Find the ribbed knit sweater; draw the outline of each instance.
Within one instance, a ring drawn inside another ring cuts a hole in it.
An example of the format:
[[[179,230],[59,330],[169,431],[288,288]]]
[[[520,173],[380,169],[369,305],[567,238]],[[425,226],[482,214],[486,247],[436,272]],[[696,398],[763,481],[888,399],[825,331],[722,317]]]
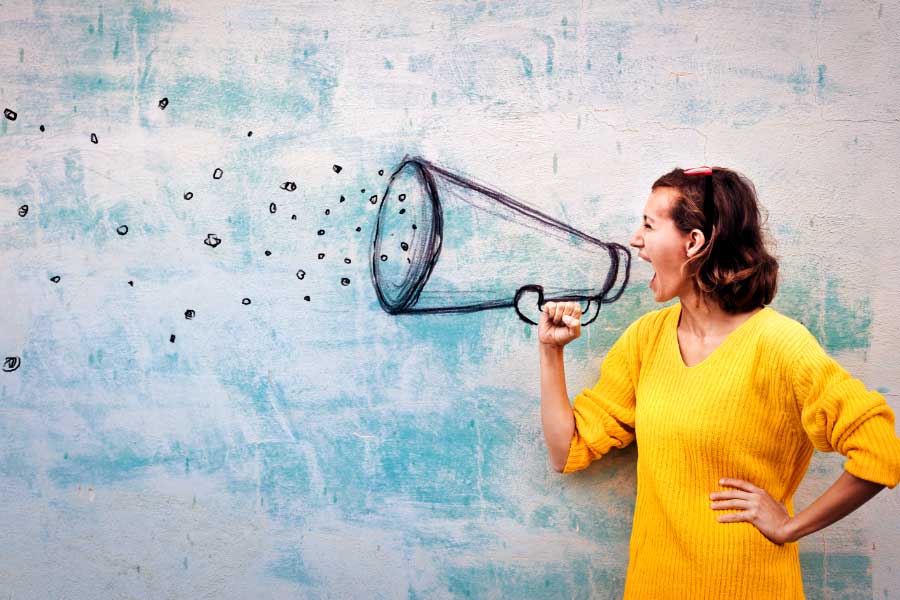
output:
[[[637,441],[637,491],[624,599],[804,599],[797,542],[775,545],[749,522],[719,523],[716,517],[739,510],[712,510],[709,494],[726,488],[717,483],[722,478],[744,479],[764,489],[794,516],[793,496],[808,467],[814,450],[838,452],[848,457],[843,469],[858,477],[894,488],[900,481],[900,440],[894,431],[894,413],[879,393],[868,390],[825,353],[813,335],[800,323],[767,306],[743,322],[702,362],[687,368],[681,356],[677,336],[681,303],[646,314],[631,324],[603,359],[598,384],[575,397],[573,409],[576,427],[563,473],[583,469],[610,450]]]

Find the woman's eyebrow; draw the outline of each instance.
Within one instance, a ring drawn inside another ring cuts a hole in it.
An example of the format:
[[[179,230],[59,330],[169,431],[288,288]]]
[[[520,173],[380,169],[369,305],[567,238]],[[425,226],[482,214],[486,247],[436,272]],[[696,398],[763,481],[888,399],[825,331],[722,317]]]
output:
[[[644,213],[643,217],[646,221],[647,220],[651,222],[654,222],[654,219],[645,214]]]

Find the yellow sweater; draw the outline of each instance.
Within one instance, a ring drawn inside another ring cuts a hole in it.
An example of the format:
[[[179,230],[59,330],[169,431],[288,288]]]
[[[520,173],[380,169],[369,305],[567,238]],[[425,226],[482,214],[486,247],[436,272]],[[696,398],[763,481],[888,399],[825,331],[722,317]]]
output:
[[[575,429],[564,473],[582,469],[614,447],[622,448],[636,438],[638,446],[636,499],[624,599],[804,599],[797,542],[778,545],[769,541],[750,522],[718,523],[717,517],[738,510],[712,510],[709,494],[726,488],[717,484],[722,477],[744,479],[764,489],[794,516],[793,497],[815,451],[837,451],[849,458],[843,466],[850,474],[894,488],[900,481],[900,440],[894,432],[894,413],[879,393],[868,390],[830,358],[804,326],[767,306],[739,325],[705,361],[687,368],[681,358],[676,330],[682,308],[680,303],[644,315],[630,325],[604,358],[598,383],[574,398]]]

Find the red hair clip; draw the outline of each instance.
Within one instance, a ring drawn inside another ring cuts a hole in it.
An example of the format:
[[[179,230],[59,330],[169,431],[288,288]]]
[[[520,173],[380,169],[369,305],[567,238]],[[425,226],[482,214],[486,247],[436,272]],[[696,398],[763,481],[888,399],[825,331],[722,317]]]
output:
[[[687,176],[702,175],[712,175],[712,168],[707,166],[703,166],[684,170],[683,174]]]

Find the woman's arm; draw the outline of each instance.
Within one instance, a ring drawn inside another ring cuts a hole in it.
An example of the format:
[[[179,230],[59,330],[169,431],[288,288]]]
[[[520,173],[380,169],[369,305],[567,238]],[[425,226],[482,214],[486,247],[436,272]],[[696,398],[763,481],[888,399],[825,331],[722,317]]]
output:
[[[821,496],[787,523],[783,535],[786,541],[796,541],[803,537],[828,526],[846,516],[871,499],[883,489],[885,485],[858,478],[845,470],[832,486]]]
[[[765,490],[743,480],[727,478],[720,481],[721,485],[736,488],[712,493],[710,497],[712,510],[738,509],[743,511],[721,515],[716,519],[721,523],[750,522],[769,540],[777,544],[790,543],[828,526],[849,514],[876,495],[885,486],[855,476],[846,471],[824,494],[805,509],[791,518],[784,504],[777,501]]]
[[[566,386],[563,353],[563,347],[553,344],[540,343],[539,347],[541,371],[541,408],[542,426],[551,464],[556,471],[561,473],[566,464],[575,427],[574,415],[568,396]]]

